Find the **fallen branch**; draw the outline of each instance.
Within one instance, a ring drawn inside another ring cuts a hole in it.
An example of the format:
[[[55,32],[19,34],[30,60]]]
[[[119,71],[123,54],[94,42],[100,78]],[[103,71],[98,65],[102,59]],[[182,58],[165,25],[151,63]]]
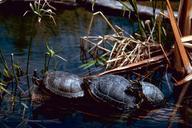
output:
[[[95,75],[97,76],[101,76],[107,74],[114,73],[119,72],[117,73],[122,72],[123,72],[127,70],[128,70],[132,69],[131,70],[138,67],[146,66],[146,65],[158,63],[167,58],[165,56],[163,53],[163,55],[159,55],[151,58],[140,61],[139,62],[130,64],[126,66],[120,67],[114,69],[108,70],[99,74]],[[170,56],[172,52],[172,51],[168,53],[167,56]]]

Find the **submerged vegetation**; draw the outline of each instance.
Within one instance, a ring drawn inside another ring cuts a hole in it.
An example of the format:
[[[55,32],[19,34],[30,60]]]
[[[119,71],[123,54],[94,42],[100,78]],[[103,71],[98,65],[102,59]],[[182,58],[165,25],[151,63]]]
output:
[[[172,60],[174,60],[173,56],[173,50],[181,57],[176,58],[184,65],[185,71],[181,76],[174,68],[170,74],[175,74],[189,79],[184,79],[178,78],[179,82],[171,75],[169,79],[174,79],[176,84],[183,84],[187,82],[191,79],[191,73],[186,66],[189,59],[187,55],[183,56],[185,50],[181,50],[185,47],[181,43],[181,36],[176,36],[178,33],[178,29],[175,23],[173,13],[168,0],[166,5],[168,9],[169,18],[174,32],[175,33],[170,32],[169,23],[167,23],[168,20],[164,13],[156,15],[156,13],[147,20],[142,18],[138,11],[137,4],[138,4],[136,0],[130,0],[126,1],[119,1],[124,7],[124,12],[123,10],[124,17],[129,16],[128,20],[131,20],[131,17],[134,17],[134,21],[136,21],[138,30],[131,35],[128,35],[127,32],[117,25],[113,25],[101,11],[93,13],[88,30],[87,35],[80,38],[81,58],[84,63],[79,68],[89,69],[97,67],[102,68],[97,74],[90,73],[82,78],[89,79],[111,73],[123,75],[124,76],[132,81],[146,81],[160,84],[156,86],[162,86],[164,80],[171,94],[173,90],[167,77],[169,68],[173,66]],[[38,79],[40,79],[35,70],[34,73],[29,73],[31,55],[33,51],[32,46],[32,41],[35,35],[31,35],[28,47],[26,69],[26,71],[23,70],[23,67],[17,64],[13,52],[10,56],[10,65],[6,60],[1,49],[0,50],[0,60],[3,68],[0,79],[0,103],[1,103],[0,124],[4,127],[9,127],[1,119],[6,118],[9,120],[15,119],[20,120],[16,123],[18,127],[28,127],[29,123],[41,125],[42,122],[56,122],[59,120],[33,120],[33,111],[36,107],[32,102],[31,91],[33,94],[35,89],[31,82],[32,74]],[[29,15],[33,17],[31,23],[33,27],[38,26],[38,29],[43,30],[42,34],[46,34],[44,28],[49,27],[56,26],[58,22],[54,19],[56,8],[52,6],[48,0],[35,0],[34,3],[29,4],[30,9],[25,12],[23,16]],[[45,56],[43,61],[44,66],[40,73],[43,75],[50,70],[57,70],[57,58],[66,64],[68,60],[59,55],[57,51],[52,48],[46,36],[42,36],[41,40],[46,48],[46,52],[41,56]],[[113,32],[114,33],[99,35],[92,35],[92,27],[95,19],[99,14],[102,18]],[[181,105],[181,100],[185,94],[186,88],[181,95],[175,110],[172,115],[174,119],[176,108]],[[96,5],[96,0],[94,0],[91,7],[93,12]],[[156,7],[155,4],[156,0],[154,1],[150,1],[155,11]],[[135,95],[141,97],[142,93],[131,92]],[[51,61],[55,61],[54,67],[50,67]],[[173,43],[176,38],[177,45],[172,44]],[[44,93],[41,89],[38,93]],[[128,118],[129,116],[125,114],[124,116]],[[26,87],[23,86],[23,82],[25,83]],[[15,115],[14,117],[10,117],[10,115]],[[165,4],[163,0],[161,4]],[[69,104],[72,104],[69,99]],[[132,8],[127,5],[130,4]],[[172,47],[178,47],[178,49],[174,48]],[[55,106],[54,107],[59,108],[59,106]],[[173,120],[171,120],[170,127]],[[174,34],[175,38],[172,38]],[[165,88],[164,86],[159,88]],[[65,108],[61,108],[61,110]]]

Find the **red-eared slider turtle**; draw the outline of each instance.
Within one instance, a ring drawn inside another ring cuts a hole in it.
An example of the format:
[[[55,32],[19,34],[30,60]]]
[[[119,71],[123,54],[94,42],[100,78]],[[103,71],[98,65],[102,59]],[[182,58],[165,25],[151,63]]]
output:
[[[81,87],[83,82],[77,75],[66,72],[60,71],[52,71],[45,73],[45,74],[42,80],[37,79],[37,77],[35,76],[33,76],[33,82],[40,87],[42,87],[46,90],[47,90],[52,93],[56,95],[68,98],[73,98],[82,97],[84,96],[84,92],[82,88]]]
[[[132,84],[135,86],[131,86],[127,88],[127,91],[135,93],[138,93],[138,97],[139,96],[144,99],[146,99],[145,102],[147,102],[154,106],[154,107],[162,104],[164,100],[164,96],[160,89],[154,85],[148,82],[142,81],[138,81],[140,82],[134,82],[137,84]]]
[[[103,75],[105,76],[98,77],[94,79],[92,79],[90,85],[89,84],[90,92],[91,96],[102,102],[105,102],[120,110],[129,111],[135,110],[136,107],[138,107],[138,102],[136,97],[130,94],[127,94],[125,90],[126,90],[127,87],[131,87],[132,85],[128,80],[121,76],[117,75]]]

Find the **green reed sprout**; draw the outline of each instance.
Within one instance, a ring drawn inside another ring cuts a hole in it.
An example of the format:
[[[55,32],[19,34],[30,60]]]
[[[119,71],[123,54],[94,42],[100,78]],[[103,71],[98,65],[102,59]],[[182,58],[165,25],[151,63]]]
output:
[[[54,50],[49,47],[48,43],[46,43],[46,45],[48,52],[47,50],[46,54],[51,57],[56,57],[64,61],[68,61],[67,60],[57,54],[56,53]]]
[[[46,57],[45,59],[45,71],[49,70],[48,69],[48,68],[51,58],[55,58],[54,57],[61,59],[61,60],[66,62],[67,60],[59,55],[57,54],[56,53],[53,49],[49,47],[48,43],[46,41],[47,53],[46,51],[46,56],[50,57],[48,59],[48,63]],[[46,65],[46,63],[47,63],[47,64]]]
[[[95,65],[96,66],[97,65],[104,66],[106,61],[105,57],[103,56],[99,56],[101,57],[96,57],[96,59],[95,60],[91,60],[86,63],[81,65],[80,68],[87,69]]]

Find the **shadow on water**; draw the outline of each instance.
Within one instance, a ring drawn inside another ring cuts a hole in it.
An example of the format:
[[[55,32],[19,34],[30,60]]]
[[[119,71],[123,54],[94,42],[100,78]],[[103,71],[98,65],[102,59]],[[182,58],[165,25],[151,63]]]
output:
[[[0,47],[3,51],[9,64],[10,62],[10,53],[15,53],[15,59],[24,70],[26,66],[28,44],[29,44],[31,36],[33,36],[32,45],[32,54],[30,62],[30,75],[34,69],[40,70],[43,69],[44,63],[44,56],[47,50],[45,45],[45,41],[48,41],[49,45],[61,56],[68,60],[66,62],[55,60],[50,64],[51,69],[62,70],[81,75],[86,74],[87,70],[79,68],[82,63],[80,59],[80,37],[85,36],[88,28],[91,17],[91,13],[82,8],[75,8],[59,9],[55,18],[58,25],[50,27],[49,24],[45,22],[40,25],[36,22],[32,22],[32,17],[30,14],[24,17],[22,16],[27,9],[28,11],[28,5],[24,5],[20,3],[15,4],[11,3],[9,5],[5,6],[0,5]],[[21,90],[18,92],[19,98],[16,103],[14,113],[11,109],[12,103],[12,97],[8,96],[5,96],[1,105],[0,116],[0,127],[45,127],[49,128],[54,127],[72,127],[76,128],[95,127],[125,128],[130,127],[138,128],[145,127],[167,127],[169,118],[174,106],[174,100],[168,102],[169,104],[162,108],[152,110],[148,109],[144,109],[136,112],[131,115],[126,113],[122,113],[107,105],[102,105],[93,101],[92,99],[78,99],[74,102],[66,99],[60,100],[56,97],[40,106],[31,106],[31,103],[27,94],[26,78],[22,79],[20,84]],[[112,24],[116,24],[125,30],[129,34],[133,33],[136,29],[137,23],[129,21],[128,19],[117,16],[107,15],[107,17]],[[111,29],[106,24],[101,17],[96,16],[96,18],[92,27],[91,35],[99,35],[112,33]],[[180,127],[183,121],[178,114],[173,127]],[[12,85],[7,89],[12,90]],[[25,104],[28,106],[25,111]],[[36,24],[34,28],[32,24]],[[43,40],[45,36],[47,40]]]

